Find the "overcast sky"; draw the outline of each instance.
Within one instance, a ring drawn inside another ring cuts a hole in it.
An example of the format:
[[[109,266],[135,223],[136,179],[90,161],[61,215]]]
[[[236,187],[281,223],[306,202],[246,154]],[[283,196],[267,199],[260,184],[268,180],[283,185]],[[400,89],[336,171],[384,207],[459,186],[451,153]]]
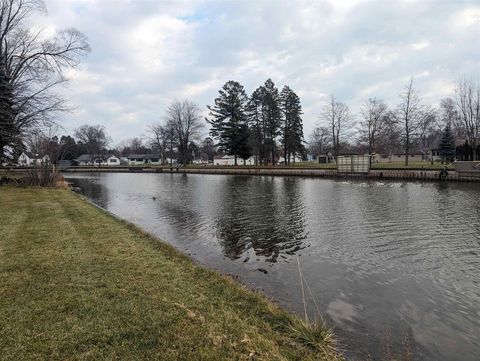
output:
[[[378,96],[393,106],[398,102],[398,96],[412,75],[426,103],[437,104],[439,99],[452,93],[455,80],[464,74],[476,77],[480,75],[480,6],[478,1],[352,1],[260,1],[171,1],[137,0],[46,0],[48,16],[42,20],[50,30],[74,26],[88,36],[92,51],[79,68],[68,72],[71,82],[64,91],[76,111],[64,117],[63,125],[70,131],[82,124],[103,124],[116,145],[121,139],[143,135],[147,125],[162,118],[166,106],[172,101],[188,98],[196,102],[206,115],[206,105],[211,104],[225,81],[235,80],[243,84],[249,94],[269,77],[280,88],[287,84],[300,96],[304,111],[305,132],[307,137],[319,120],[321,108],[329,94],[334,94],[351,107],[353,113],[357,113],[360,105],[369,97]]]

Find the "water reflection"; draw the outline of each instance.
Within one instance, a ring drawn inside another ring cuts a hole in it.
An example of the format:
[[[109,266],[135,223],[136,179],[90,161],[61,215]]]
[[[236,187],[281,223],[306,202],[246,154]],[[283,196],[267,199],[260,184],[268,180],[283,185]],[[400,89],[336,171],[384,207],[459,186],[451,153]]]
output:
[[[382,359],[382,344],[388,341],[395,351],[401,349],[403,339],[408,335],[416,360],[476,360],[480,350],[480,196],[478,184],[373,182],[350,182],[307,178],[242,176],[156,174],[105,174],[76,174],[68,177],[86,196],[115,214],[136,223],[210,266],[239,276],[243,281],[260,288],[283,305],[300,313],[303,309],[298,280],[297,255],[315,301],[309,296],[308,311],[314,313],[316,303],[323,314],[335,325],[349,357],[364,360],[368,354],[374,359]]]
[[[279,256],[283,254],[291,255],[306,246],[302,243],[306,237],[304,219],[304,208],[301,195],[297,184],[293,179],[283,178],[267,178],[229,177],[223,184],[224,189],[218,190],[223,198],[218,214],[214,221],[215,234],[224,252],[225,256],[231,259],[239,259],[251,248],[254,252],[255,256],[263,258],[265,262],[276,262]]]

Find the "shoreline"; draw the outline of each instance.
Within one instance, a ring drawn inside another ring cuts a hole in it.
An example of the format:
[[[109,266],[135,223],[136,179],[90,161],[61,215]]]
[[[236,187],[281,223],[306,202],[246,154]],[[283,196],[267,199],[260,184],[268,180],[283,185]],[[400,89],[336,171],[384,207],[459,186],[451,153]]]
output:
[[[5,297],[0,302],[0,311],[5,327],[0,330],[0,347],[4,352],[5,360],[22,358],[77,359],[95,358],[102,359],[112,355],[125,359],[134,358],[155,359],[162,355],[167,359],[221,359],[244,358],[341,360],[332,332],[323,325],[307,325],[296,316],[272,302],[261,293],[253,291],[230,277],[196,262],[179,250],[129,222],[119,218],[70,190],[1,186],[0,200],[7,214],[0,222],[0,244],[4,252],[0,254],[0,279]],[[306,343],[305,334],[310,338]]]
[[[454,170],[447,169],[448,174],[445,179],[441,179],[441,170],[421,169],[404,169],[392,168],[372,169],[367,173],[338,173],[336,169],[332,168],[305,168],[297,167],[293,168],[281,167],[222,167],[217,167],[71,167],[62,169],[62,172],[70,173],[84,172],[155,173],[172,173],[195,174],[249,175],[278,176],[292,176],[317,177],[347,179],[397,180],[418,181],[459,182],[480,182],[480,174],[459,173]]]

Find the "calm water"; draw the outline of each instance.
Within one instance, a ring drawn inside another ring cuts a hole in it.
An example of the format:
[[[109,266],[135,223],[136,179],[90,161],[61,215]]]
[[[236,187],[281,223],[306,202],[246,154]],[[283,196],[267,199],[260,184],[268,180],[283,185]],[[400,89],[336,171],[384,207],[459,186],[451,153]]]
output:
[[[313,298],[325,318],[335,329],[349,358],[362,359],[369,354],[375,359],[382,359],[382,351],[387,344],[400,353],[403,340],[408,339],[416,360],[480,360],[480,184],[463,184],[351,182],[311,178],[207,175],[90,173],[68,175],[67,179],[80,188],[82,193],[98,204],[117,215],[141,226],[205,264],[235,276],[252,287],[260,289],[285,307],[301,314],[303,310],[297,262],[297,255],[311,293],[307,289],[309,313],[312,318],[316,308]]]

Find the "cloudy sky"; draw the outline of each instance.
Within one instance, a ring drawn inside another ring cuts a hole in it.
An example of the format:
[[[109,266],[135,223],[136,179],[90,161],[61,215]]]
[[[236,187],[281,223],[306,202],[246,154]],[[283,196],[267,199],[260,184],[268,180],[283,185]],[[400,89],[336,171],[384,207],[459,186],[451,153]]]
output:
[[[71,82],[65,92],[76,110],[65,117],[63,124],[68,132],[82,124],[103,124],[116,144],[122,139],[145,134],[146,125],[162,119],[165,107],[172,101],[188,98],[196,102],[206,115],[206,105],[212,103],[222,85],[229,80],[240,81],[249,93],[270,77],[280,89],[286,83],[300,96],[304,110],[305,132],[307,136],[318,122],[322,105],[331,93],[349,105],[355,114],[364,100],[375,95],[393,106],[398,102],[398,96],[412,75],[426,103],[436,104],[440,98],[451,94],[455,80],[465,74],[478,77],[480,73],[480,5],[478,1],[415,0],[347,1],[280,1],[245,0],[213,1],[100,0],[46,0],[48,16],[42,20],[49,29],[75,27],[88,36],[92,51],[79,68],[68,72]]]

